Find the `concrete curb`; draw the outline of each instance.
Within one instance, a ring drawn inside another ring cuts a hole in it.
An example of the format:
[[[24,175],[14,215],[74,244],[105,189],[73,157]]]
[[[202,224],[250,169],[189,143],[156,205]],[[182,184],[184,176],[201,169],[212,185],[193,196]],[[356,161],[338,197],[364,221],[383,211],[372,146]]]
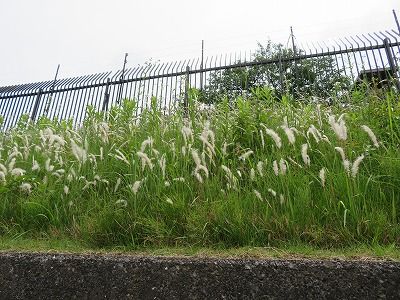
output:
[[[400,299],[400,262],[384,261],[309,260],[297,259],[293,260],[271,259],[237,259],[148,257],[121,255],[86,255],[64,254],[22,253],[0,253],[0,299],[378,299]]]

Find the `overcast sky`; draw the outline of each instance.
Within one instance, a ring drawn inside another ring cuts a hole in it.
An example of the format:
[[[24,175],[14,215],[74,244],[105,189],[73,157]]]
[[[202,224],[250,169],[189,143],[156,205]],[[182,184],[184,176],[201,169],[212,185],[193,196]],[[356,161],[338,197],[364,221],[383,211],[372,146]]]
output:
[[[129,53],[128,60],[128,67],[136,66],[150,59],[168,61],[199,57],[201,52],[201,39],[205,40],[205,55],[211,55],[255,49],[258,42],[264,43],[269,39],[275,42],[287,43],[291,25],[298,43],[318,41],[374,31],[397,28],[391,9],[395,9],[400,19],[400,2],[396,0],[305,0],[301,1],[277,0],[204,0],[198,1],[180,0],[29,0],[0,0],[0,31],[1,35],[0,62],[0,86],[48,80],[53,79],[57,64],[61,64],[59,78],[75,76],[121,69],[125,52]]]

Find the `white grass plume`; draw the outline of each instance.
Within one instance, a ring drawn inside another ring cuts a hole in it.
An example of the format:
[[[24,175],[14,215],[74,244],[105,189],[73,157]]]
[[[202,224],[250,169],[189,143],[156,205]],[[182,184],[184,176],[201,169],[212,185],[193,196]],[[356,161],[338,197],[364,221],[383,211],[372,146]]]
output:
[[[191,128],[189,127],[183,126],[181,130],[182,136],[183,136],[185,145],[187,145],[189,141],[193,142],[193,133]]]
[[[278,164],[276,160],[274,160],[273,163],[273,170],[275,175],[278,176],[279,174],[279,169]]]
[[[261,129],[259,131],[261,140],[262,148],[264,149],[265,148],[265,144],[263,132]]]
[[[162,173],[163,178],[165,178],[166,166],[166,158],[164,153],[159,160],[158,162]]]
[[[121,183],[121,178],[119,177],[116,182],[116,184],[114,188],[114,193],[116,193]]]
[[[22,176],[27,172],[23,169],[19,168],[15,168],[10,171],[12,172],[10,172],[12,176],[17,177]]]
[[[358,157],[357,158],[353,163],[351,169],[351,174],[353,178],[355,178],[357,174],[359,169],[359,165],[360,165],[365,156],[363,154]]]
[[[285,126],[281,126],[281,127],[284,131],[287,137],[290,144],[294,145],[296,140],[294,133],[292,129],[284,125]]]
[[[173,178],[173,181],[181,182],[185,182],[185,178],[181,177],[176,177],[178,178]]]
[[[250,173],[250,180],[253,181],[254,181],[256,176],[254,168],[251,168]]]
[[[117,154],[116,153],[115,158],[117,158],[117,159],[122,161],[128,165],[130,165],[130,163],[127,159],[125,155],[118,149],[115,150]]]
[[[0,163],[0,169],[6,176],[8,172],[8,170],[7,169],[4,165]]]
[[[257,169],[260,176],[263,177],[264,175],[263,167],[264,163],[263,161],[259,161],[257,164]]]
[[[254,189],[253,192],[258,199],[262,201],[263,201],[263,199],[260,192]]]
[[[197,180],[201,183],[203,183],[203,181],[202,176],[197,172],[195,172],[193,173]]]
[[[280,173],[281,175],[285,175],[287,171],[287,164],[286,160],[285,160],[281,158],[279,164],[280,169]]]
[[[47,172],[52,172],[54,170],[54,166],[52,165],[51,164],[51,160],[52,159],[48,158],[45,163],[45,168]]]
[[[194,172],[197,173],[200,171],[203,171],[206,177],[208,178],[209,176],[209,172],[207,168],[203,165],[197,165]]]
[[[5,176],[6,178],[6,174],[2,171],[0,171],[0,182],[4,183],[6,181]]]
[[[31,184],[27,183],[22,183],[19,188],[20,188],[20,191],[27,194],[30,194],[31,192],[32,187]]]
[[[339,147],[335,147],[335,150],[338,151],[341,156],[342,160],[345,161],[346,159],[346,158],[343,148]]]
[[[137,194],[140,187],[141,187],[142,182],[140,179],[139,181],[135,181],[131,186],[130,184],[130,188],[134,195],[136,195]]]
[[[317,144],[322,139],[322,135],[321,134],[318,130],[314,125],[310,125],[310,126],[306,134],[308,139],[309,138],[311,134],[312,135],[316,142]]]
[[[326,177],[326,169],[324,168],[322,168],[319,173],[319,179],[320,177],[322,187],[325,187]]]
[[[361,128],[366,132],[373,143],[374,147],[379,148],[379,144],[375,135],[371,129],[367,126],[366,125],[362,125]]]
[[[274,130],[267,128],[265,128],[265,133],[272,138],[277,148],[280,149],[282,146],[282,142],[280,137]]]
[[[250,150],[244,153],[240,156],[239,155],[239,160],[245,161],[248,157],[254,153],[252,150]]]
[[[328,123],[330,124],[332,129],[336,135],[339,140],[343,140],[343,141],[347,140],[347,128],[345,124],[344,117],[344,115],[341,115],[338,120],[339,121],[335,121],[335,116],[331,115],[330,115],[328,119]]]
[[[142,142],[140,152],[144,152],[145,151],[147,146],[148,146],[152,147],[153,143],[153,139],[152,137],[148,137],[147,139]]]
[[[201,165],[202,163],[199,155],[196,149],[192,149],[192,157],[196,165],[197,167],[197,165]]]
[[[14,168],[16,161],[16,159],[14,158],[12,158],[8,165],[8,171],[11,172]]]
[[[277,194],[276,191],[270,188],[268,188],[268,192],[274,197],[276,197]]]
[[[152,170],[154,166],[150,159],[147,155],[147,154],[140,151],[139,150],[136,154],[141,159],[142,169],[143,172],[147,164],[151,171]]]
[[[76,159],[82,164],[83,164],[86,162],[87,158],[87,154],[86,150],[77,145],[74,140],[71,139],[71,146],[72,152]]]
[[[307,155],[308,145],[307,143],[305,144],[303,144],[301,148],[301,154],[303,161],[306,166],[310,166],[310,158],[308,154]]]

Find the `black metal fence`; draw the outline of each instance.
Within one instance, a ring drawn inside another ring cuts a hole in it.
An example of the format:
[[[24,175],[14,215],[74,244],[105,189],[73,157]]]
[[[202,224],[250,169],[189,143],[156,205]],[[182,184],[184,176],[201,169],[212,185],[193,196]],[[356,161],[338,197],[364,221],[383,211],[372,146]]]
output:
[[[135,99],[138,105],[138,113],[150,106],[150,98],[155,97],[160,108],[166,113],[171,113],[180,105],[186,105],[188,88],[197,88],[212,97],[212,92],[242,93],[256,86],[269,86],[277,92],[287,91],[297,95],[315,93],[321,97],[334,91],[343,94],[362,80],[375,80],[380,86],[389,78],[399,79],[400,34],[393,29],[349,37],[330,43],[325,42],[309,45],[296,45],[294,49],[276,48],[273,52],[270,47],[268,52],[265,48],[255,52],[239,53],[166,63],[148,64],[129,69],[64,79],[12,86],[0,87],[0,114],[4,119],[2,131],[14,127],[22,115],[27,115],[34,121],[43,116],[57,120],[73,119],[74,124],[81,124],[85,116],[88,105],[93,106],[96,111],[108,111],[111,106],[120,104],[122,99]],[[337,84],[340,80],[348,84]]]

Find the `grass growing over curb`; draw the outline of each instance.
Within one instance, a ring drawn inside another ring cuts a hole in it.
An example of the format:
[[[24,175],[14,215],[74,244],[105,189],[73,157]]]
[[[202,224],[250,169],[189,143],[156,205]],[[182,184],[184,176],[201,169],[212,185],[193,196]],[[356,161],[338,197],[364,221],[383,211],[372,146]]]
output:
[[[192,99],[188,115],[181,112],[164,117],[155,102],[138,117],[135,102],[127,101],[106,115],[90,110],[83,126],[75,130],[69,123],[52,121],[43,118],[35,125],[22,118],[18,127],[0,136],[0,234],[5,237],[23,235],[27,238],[43,235],[51,237],[66,236],[68,240],[79,241],[91,248],[156,249],[186,247],[190,249],[214,248],[265,247],[275,248],[284,245],[308,245],[314,249],[369,247],[394,249],[400,245],[399,209],[400,205],[400,171],[399,132],[400,108],[397,96],[388,92],[384,100],[372,94],[354,94],[345,105],[322,105],[293,101],[287,96],[278,102],[273,99],[236,99],[235,103],[223,102],[207,111],[196,108],[196,99]]]
[[[93,248],[93,246],[75,239],[55,237],[42,238],[6,237],[0,237],[0,253],[20,252],[78,254],[115,255],[149,256],[166,257],[214,258],[255,259],[330,259],[363,260],[387,260],[400,261],[400,249],[394,245],[379,245],[369,246],[362,244],[344,248],[323,249],[305,244],[292,245],[286,244],[275,247],[250,247],[228,248],[190,247],[150,247],[132,248],[128,246],[119,246],[103,248]]]

